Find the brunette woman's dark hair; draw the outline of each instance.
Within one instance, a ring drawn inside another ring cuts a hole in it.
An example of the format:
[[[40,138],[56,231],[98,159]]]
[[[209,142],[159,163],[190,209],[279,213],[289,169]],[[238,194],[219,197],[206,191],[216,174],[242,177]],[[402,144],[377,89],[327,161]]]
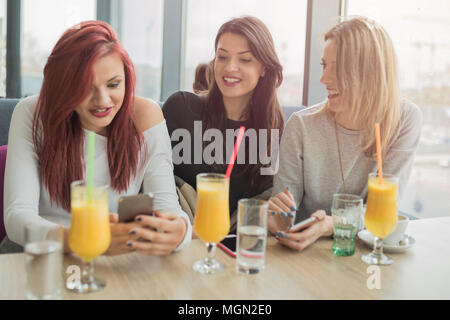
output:
[[[135,70],[131,60],[118,39],[113,29],[106,23],[99,21],[85,21],[65,31],[54,47],[48,59],[44,69],[44,78],[33,120],[33,141],[36,149],[42,182],[48,190],[51,200],[70,212],[70,185],[73,181],[83,179],[85,173],[83,164],[84,154],[84,133],[77,113],[74,109],[90,94],[93,78],[93,66],[96,61],[109,54],[115,53],[120,56],[124,66],[125,78],[125,93],[122,106],[107,129],[108,140],[107,145],[107,153],[111,183],[111,187],[119,192],[124,191],[128,188],[131,177],[135,176],[138,167],[139,153],[145,144],[143,134],[137,129],[133,119],[134,111]]]
[[[265,71],[265,75],[259,79],[258,83],[255,88],[247,111],[250,124],[255,130],[264,129],[268,130],[267,148],[269,156],[271,151],[271,146],[270,129],[278,129],[280,138],[284,127],[284,117],[277,96],[276,90],[281,84],[283,79],[282,68],[276,53],[272,37],[268,29],[262,21],[254,17],[249,16],[245,16],[240,18],[235,18],[227,22],[220,27],[215,40],[215,52],[220,39],[223,34],[228,33],[244,36],[247,40],[250,49],[252,54],[263,66]],[[225,129],[225,122],[227,117],[222,94],[215,80],[214,72],[214,68],[210,69],[212,74],[209,88],[209,92],[206,98],[206,107],[203,112],[203,122],[204,130],[211,128]],[[251,180],[251,184],[262,184],[266,187],[270,186],[272,182],[272,176],[260,176],[261,163],[256,164],[249,164],[242,170],[242,174],[246,174]],[[219,165],[214,167],[218,170],[225,170],[222,168],[218,169]],[[215,57],[210,65],[214,65]]]
[[[193,85],[193,89],[196,94],[198,93],[207,92],[210,80],[209,69],[209,65],[205,63],[201,63],[196,67],[195,74],[195,79]]]

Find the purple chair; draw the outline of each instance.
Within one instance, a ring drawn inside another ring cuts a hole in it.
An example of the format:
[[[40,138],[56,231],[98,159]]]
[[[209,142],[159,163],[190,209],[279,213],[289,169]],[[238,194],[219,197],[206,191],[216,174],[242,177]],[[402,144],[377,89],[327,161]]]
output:
[[[4,181],[4,177],[6,160],[7,150],[7,145],[2,145],[4,146],[0,146],[0,243],[6,235],[6,232],[4,224],[3,213],[3,203]]]

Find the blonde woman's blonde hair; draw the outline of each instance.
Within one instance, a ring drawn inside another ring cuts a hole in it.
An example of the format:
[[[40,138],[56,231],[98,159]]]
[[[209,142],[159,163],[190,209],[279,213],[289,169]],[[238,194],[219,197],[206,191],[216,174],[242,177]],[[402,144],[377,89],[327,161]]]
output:
[[[384,28],[374,21],[364,17],[352,17],[351,19],[340,23],[335,26],[325,34],[325,41],[333,40],[337,49],[336,69],[339,93],[344,95],[352,120],[362,128],[362,147],[366,157],[374,157],[376,153],[375,130],[375,122],[380,123],[381,135],[381,141],[384,157],[397,132],[400,120],[402,104],[399,91],[397,64],[397,59],[392,41]],[[328,101],[325,108],[327,109]]]

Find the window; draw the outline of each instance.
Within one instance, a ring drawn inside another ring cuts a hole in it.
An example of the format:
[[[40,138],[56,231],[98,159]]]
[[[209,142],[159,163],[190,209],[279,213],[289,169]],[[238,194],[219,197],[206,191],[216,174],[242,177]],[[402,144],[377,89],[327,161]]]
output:
[[[448,216],[450,207],[448,199],[450,192],[450,21],[449,17],[450,7],[450,2],[442,0],[411,0],[407,2],[386,0],[348,0],[348,15],[362,15],[372,18],[384,26],[391,37],[395,45],[399,63],[399,77],[402,94],[420,107],[423,113],[424,121],[421,139],[413,170],[406,193],[400,204],[400,209],[417,216]]]
[[[274,40],[277,54],[283,67],[284,80],[278,92],[278,95],[281,105],[301,106],[303,79],[307,4],[307,0],[285,0],[281,1],[265,0],[248,0],[244,1],[238,0],[219,1],[201,0],[190,0],[187,7],[187,20],[185,45],[184,74],[181,86],[182,90],[192,91],[195,68],[199,63],[211,61],[214,57],[214,44],[216,33],[221,25],[232,18],[247,15],[252,15],[262,20],[268,27]]]
[[[6,97],[6,0],[0,0],[0,97]]]
[[[163,0],[127,0],[122,7],[122,21],[121,40],[135,66],[137,77],[136,94],[150,98],[156,101],[160,99],[161,83],[162,57],[162,39],[163,17]]]
[[[21,52],[22,74],[22,95],[26,96],[38,94],[42,85],[43,71],[46,61],[51,51],[59,38],[66,29],[82,21],[96,19],[96,0],[41,0],[37,1],[33,0],[22,0]]]

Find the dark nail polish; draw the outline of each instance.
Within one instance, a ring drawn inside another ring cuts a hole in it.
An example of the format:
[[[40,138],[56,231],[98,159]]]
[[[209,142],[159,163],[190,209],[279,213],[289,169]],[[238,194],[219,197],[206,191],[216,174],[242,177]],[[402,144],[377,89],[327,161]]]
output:
[[[131,230],[130,233],[130,235],[135,235],[136,233],[136,231],[135,230]]]
[[[125,244],[129,247],[132,247],[132,243],[131,242],[127,242],[127,244]]]
[[[276,235],[282,238],[289,239],[289,235],[286,235],[281,232],[277,232]]]
[[[294,218],[294,214],[291,212],[288,213],[289,217]]]
[[[141,219],[143,218],[139,217],[135,220],[139,222],[143,220]]]
[[[291,206],[291,208],[290,209],[295,212],[296,210],[295,206]]]
[[[274,211],[272,211],[272,215],[276,215],[276,212]]]

